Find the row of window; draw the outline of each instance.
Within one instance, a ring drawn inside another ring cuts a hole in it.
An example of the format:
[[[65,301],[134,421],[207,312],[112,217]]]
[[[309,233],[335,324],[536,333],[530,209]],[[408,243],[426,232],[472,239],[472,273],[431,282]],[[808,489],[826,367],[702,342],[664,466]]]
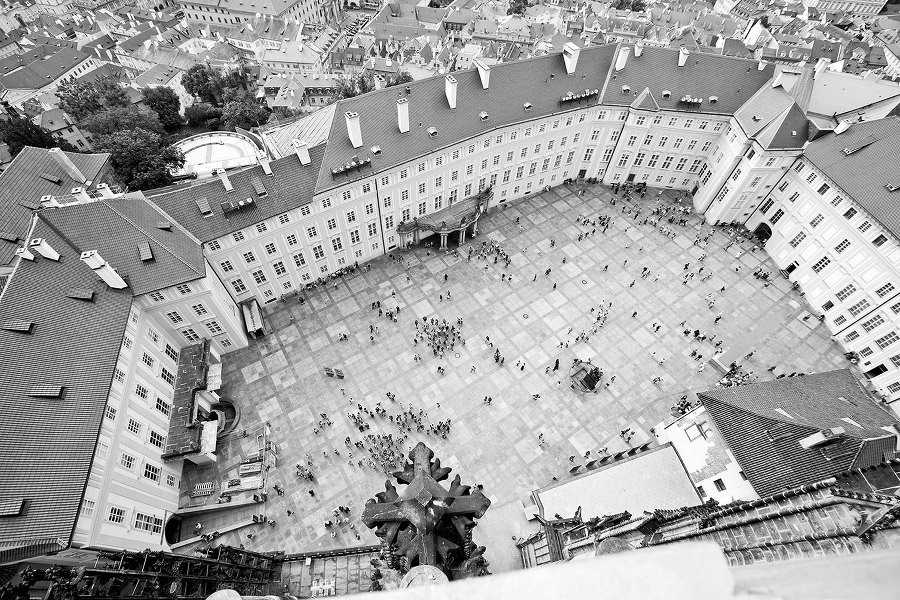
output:
[[[163,522],[162,518],[153,515],[149,515],[135,511],[135,518],[133,524],[134,529],[146,531],[155,534],[162,532]],[[107,520],[112,523],[117,524],[124,524],[127,512],[124,508],[111,506],[107,515]],[[93,500],[85,500],[82,507],[82,516],[92,516],[95,504]]]

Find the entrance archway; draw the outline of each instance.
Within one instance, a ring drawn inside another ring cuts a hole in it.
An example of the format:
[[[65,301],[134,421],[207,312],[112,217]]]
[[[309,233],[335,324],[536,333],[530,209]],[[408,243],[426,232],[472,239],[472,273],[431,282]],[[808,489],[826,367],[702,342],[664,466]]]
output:
[[[772,235],[772,231],[770,227],[767,223],[763,222],[764,223],[760,223],[754,231],[754,235],[764,244],[766,242],[770,239]]]

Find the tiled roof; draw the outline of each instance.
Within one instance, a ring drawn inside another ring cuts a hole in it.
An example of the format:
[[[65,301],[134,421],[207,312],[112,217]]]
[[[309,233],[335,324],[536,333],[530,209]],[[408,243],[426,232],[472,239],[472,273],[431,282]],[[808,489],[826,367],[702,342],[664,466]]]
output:
[[[311,147],[327,141],[335,111],[336,104],[331,104],[312,113],[287,124],[264,126],[260,128],[260,134],[269,150],[275,158],[279,158],[294,154],[292,143],[293,139],[303,140]]]
[[[271,162],[272,176],[267,176],[260,165],[227,174],[234,189],[226,194],[221,181],[217,178],[182,187],[167,188],[152,191],[150,199],[203,243],[244,228],[312,201],[315,183],[325,146],[323,144],[309,149],[311,160],[309,165],[301,166],[296,154]],[[230,212],[226,215],[220,205],[222,201],[242,200],[247,198],[253,198],[255,206]],[[203,217],[196,202],[205,198],[212,206],[212,215]],[[251,181],[257,179],[266,189],[267,195],[259,198]]]
[[[58,49],[54,48],[54,53],[46,58],[36,60],[24,67],[0,78],[0,85],[7,89],[23,89],[36,90],[51,84],[68,71],[90,57],[77,49],[65,48]]]
[[[704,99],[701,109],[702,113],[732,115],[772,77],[775,67],[769,63],[760,71],[757,61],[702,53],[693,53],[689,55],[683,68],[678,66],[679,50],[667,48],[644,47],[640,58],[630,54],[622,71],[613,71],[603,95],[603,104],[628,106],[633,102],[635,94],[648,87],[663,110],[689,110],[697,113],[697,108],[688,108],[679,100],[685,95]],[[630,93],[623,93],[622,85],[630,86]],[[664,89],[672,92],[668,99],[663,96]],[[719,100],[710,104],[709,96],[716,96]]]
[[[209,339],[204,342],[183,348],[179,353],[175,390],[174,390],[172,411],[163,459],[168,459],[198,452],[200,448],[201,427],[192,426],[194,418],[194,399],[195,391],[206,387],[209,359]]]
[[[769,85],[764,85],[741,107],[733,115],[748,137],[753,137],[767,126],[794,103],[793,99],[782,87],[773,87]]]
[[[0,498],[26,500],[22,515],[3,517],[0,526],[0,546],[58,537],[67,544],[71,538],[94,453],[110,387],[132,301],[130,290],[112,290],[80,260],[78,250],[68,245],[49,225],[39,220],[33,234],[44,238],[62,257],[58,262],[38,257],[33,261],[22,261],[6,289],[0,309],[0,322],[15,319],[35,322],[31,334],[0,330],[0,389],[4,390],[0,410]],[[62,398],[38,398],[29,395],[29,390],[37,386],[63,386]],[[66,296],[73,287],[94,291],[92,302]]]
[[[0,239],[0,265],[8,264],[13,258],[15,251],[27,234],[32,212],[28,204],[36,206],[43,195],[68,195],[72,188],[84,185],[69,177],[47,149],[26,146],[0,175],[0,230],[18,236],[20,243],[13,243]],[[99,173],[109,160],[109,154],[82,154],[66,152],[67,156],[71,159],[86,178],[94,184]]]
[[[124,277],[135,295],[142,294],[205,277],[205,264],[201,246],[175,223],[170,223],[170,229],[160,229],[157,224],[170,218],[139,194],[135,196],[100,200],[85,204],[75,204],[41,211],[41,218],[63,233],[71,244],[82,251],[94,250]],[[152,260],[142,260],[138,246],[148,242],[153,256]]]
[[[587,89],[601,89],[614,56],[615,46],[588,47],[581,51],[575,75],[567,76],[562,54],[552,54],[528,60],[491,65],[489,90],[483,90],[477,68],[452,73],[457,82],[457,109],[450,110],[445,95],[445,81],[443,77],[434,77],[410,83],[409,106],[410,132],[400,134],[397,124],[396,101],[403,88],[388,88],[337,102],[316,190],[323,190],[345,182],[347,176],[332,177],[331,168],[348,163],[353,156],[368,156],[370,146],[379,145],[383,151],[380,156],[372,157],[372,167],[377,170],[387,169],[479,134],[489,133],[499,127],[564,112],[558,100],[568,92],[579,93]],[[344,113],[349,111],[359,112],[363,147],[354,150],[347,136]],[[480,121],[479,114],[482,110],[489,113],[488,121]],[[429,127],[437,128],[438,136],[432,137],[426,132]],[[526,101],[533,106],[527,113],[522,107]],[[360,175],[368,176],[372,171],[363,170]]]
[[[898,426],[898,422],[866,393],[849,370],[844,369],[800,377],[786,378],[750,385],[716,389],[698,394],[755,491],[761,496],[825,479],[852,468],[862,468],[877,464],[895,455],[896,437],[882,427]],[[799,441],[818,432],[837,427],[843,428],[845,433],[826,446],[803,449]]]
[[[793,103],[767,127],[756,136],[757,140],[763,147],[771,150],[776,149],[798,149],[803,147],[809,138],[809,122],[806,116],[797,104]]]
[[[900,237],[900,191],[891,192],[884,188],[886,184],[900,185],[900,117],[892,116],[884,119],[854,124],[847,130],[839,135],[830,133],[811,142],[805,150],[805,157],[836,183],[875,219],[895,236]],[[847,156],[843,150],[858,145],[873,135],[876,141]]]

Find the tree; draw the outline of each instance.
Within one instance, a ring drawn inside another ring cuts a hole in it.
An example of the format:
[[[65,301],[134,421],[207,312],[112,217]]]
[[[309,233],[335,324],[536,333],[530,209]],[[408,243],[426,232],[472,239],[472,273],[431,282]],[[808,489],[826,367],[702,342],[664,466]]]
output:
[[[224,81],[221,73],[219,70],[204,64],[193,65],[182,77],[182,84],[189,93],[195,97],[199,97],[205,102],[218,106],[220,103],[223,91]]]
[[[96,135],[107,135],[120,131],[131,130],[139,128],[160,135],[164,133],[164,129],[156,113],[150,110],[142,111],[132,106],[126,108],[116,107],[87,116],[81,123],[82,127]]]
[[[390,87],[405,84],[414,81],[413,77],[411,76],[409,72],[404,70],[405,71],[399,71],[395,74],[388,77],[386,83],[386,87]]]
[[[345,75],[338,78],[335,99],[349,98],[375,90],[374,77],[367,70],[353,75],[347,76]]]
[[[180,100],[175,92],[171,88],[164,86],[159,87],[149,88],[142,89],[142,94],[145,104],[156,113],[163,127],[168,130],[178,128],[183,122],[180,112]]]
[[[218,122],[222,115],[222,110],[204,103],[199,103],[186,108],[185,113],[185,117],[191,127],[195,127],[206,126],[211,129],[217,128]],[[208,122],[216,120],[216,127],[211,127]]]
[[[54,135],[49,131],[35,124],[27,118],[14,117],[4,121],[0,121],[0,139],[8,145],[11,156],[15,157],[26,145],[44,148],[59,147],[64,150],[71,151],[77,151],[74,147],[64,140]]]
[[[54,92],[60,101],[59,105],[62,109],[79,122],[87,116],[101,111],[107,108],[126,107],[130,105],[126,92],[117,81],[108,76],[102,76],[96,78],[93,82],[79,81],[71,79],[62,82]]]
[[[245,129],[258,126],[267,122],[269,117],[269,109],[265,106],[248,97],[226,103],[222,110],[222,121],[227,127],[232,128],[239,127]]]
[[[102,151],[110,153],[113,166],[116,172],[130,189],[144,190],[165,186],[172,183],[172,171],[183,167],[185,159],[182,153],[172,146],[162,146],[160,135],[138,128],[97,136],[94,141],[96,146]]]
[[[529,6],[528,0],[511,0],[507,15],[514,15],[512,14],[522,15]]]
[[[272,110],[272,114],[279,119],[288,119],[303,114],[303,111],[299,109],[295,109],[284,106],[275,106]]]

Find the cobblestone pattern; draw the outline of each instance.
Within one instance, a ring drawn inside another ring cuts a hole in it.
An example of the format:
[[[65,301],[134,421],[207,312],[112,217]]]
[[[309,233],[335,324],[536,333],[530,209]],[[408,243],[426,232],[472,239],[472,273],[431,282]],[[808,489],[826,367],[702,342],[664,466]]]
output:
[[[776,273],[774,264],[747,242],[723,249],[731,239],[725,229],[716,229],[707,248],[692,245],[701,220],[691,214],[688,226],[666,225],[679,233],[674,240],[622,213],[623,201],[611,206],[612,192],[606,187],[570,188],[562,186],[495,209],[481,221],[475,247],[490,239],[500,242],[513,258],[512,267],[419,249],[371,262],[371,269],[310,292],[304,306],[295,301],[270,305],[264,310],[272,333],[225,357],[222,396],[240,406],[242,416],[235,433],[220,441],[217,465],[186,470],[181,490],[186,493],[194,483],[233,477],[241,457],[252,451],[263,423],[270,421],[279,450],[279,467],[270,473],[270,482],[286,488],[284,497],[271,492],[264,511],[277,521],[276,527],[259,526],[251,541],[244,533],[223,535],[222,543],[244,543],[253,550],[295,552],[353,545],[358,531],[364,544],[378,540],[357,521],[365,500],[384,487],[385,473],[349,465],[343,439],[362,437],[347,417],[349,397],[373,410],[377,401],[390,411],[395,409],[384,393],[391,390],[399,402],[426,410],[431,421],[453,419],[449,439],[413,434],[406,443],[410,447],[422,438],[466,483],[482,483],[495,508],[521,502],[532,490],[566,477],[573,458],[605,448],[612,453],[629,448],[619,432],[632,429],[631,446],[653,439],[650,429],[665,418],[682,394],[714,387],[718,375],[711,366],[700,372],[714,347],[683,336],[680,322],[718,336],[733,352],[756,349],[748,365],[762,379],[774,377],[766,368],[811,372],[846,366],[840,350],[820,323],[809,318],[801,299],[781,277],[766,288],[750,274],[759,267]],[[431,317],[453,321],[462,316],[467,344],[441,361],[412,342],[413,319]],[[559,357],[562,374],[576,356],[601,366],[610,385],[593,394],[576,394],[560,376],[544,372]],[[518,554],[507,528],[487,550],[493,564],[515,565]],[[575,336],[594,322],[589,309],[613,302],[606,325],[585,343],[574,343]],[[609,229],[578,241],[578,234],[592,230],[575,222],[578,215],[605,215],[614,219]],[[323,524],[337,505],[350,506],[353,515],[332,537]],[[203,517],[206,531],[255,511],[240,509]],[[307,452],[314,456],[315,485],[295,478],[293,464],[304,461]],[[381,318],[369,306],[378,299],[387,307],[401,306],[398,325]],[[671,206],[673,195],[651,191],[646,200],[638,200],[645,214],[659,202]],[[685,262],[715,276],[681,285]],[[368,433],[397,432],[385,419],[375,418]],[[319,413],[327,413],[335,424],[314,435]],[[345,380],[324,377],[324,366],[343,368]],[[496,365],[486,335],[505,358],[504,366]],[[379,325],[376,343],[369,342],[369,324]],[[641,280],[641,267],[648,267],[654,275]],[[717,305],[711,310],[704,298],[711,293]],[[699,361],[690,356],[693,349],[706,357]],[[486,395],[494,398],[491,407],[481,401]],[[713,321],[719,311],[725,316],[716,326]],[[246,439],[237,434],[244,428],[252,434]],[[445,366],[446,375],[436,374],[438,364]],[[774,318],[780,326],[759,325]]]

